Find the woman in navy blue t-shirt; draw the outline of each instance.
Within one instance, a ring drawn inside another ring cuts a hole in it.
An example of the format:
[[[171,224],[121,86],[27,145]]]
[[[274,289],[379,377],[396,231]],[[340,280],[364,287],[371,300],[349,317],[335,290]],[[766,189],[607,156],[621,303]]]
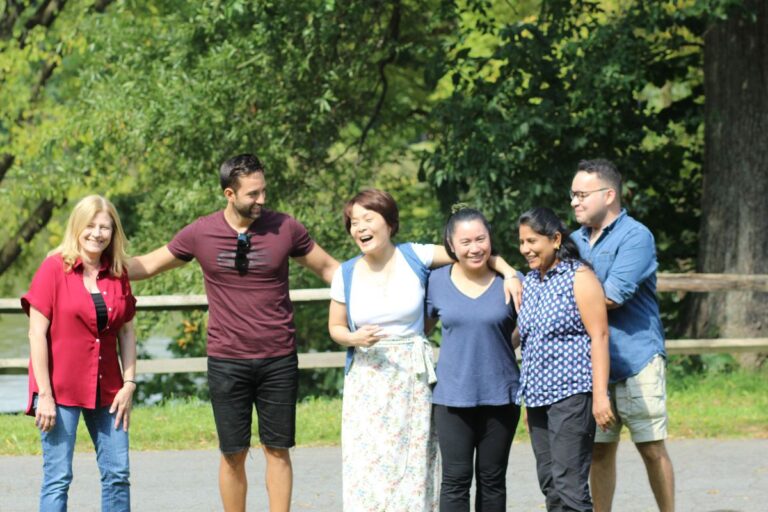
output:
[[[443,468],[439,511],[468,511],[473,471],[477,469],[476,510],[487,512],[506,510],[506,471],[510,449],[521,410],[514,402],[519,384],[519,372],[511,340],[516,318],[514,307],[505,300],[503,279],[489,268],[487,262],[492,252],[491,235],[488,223],[480,211],[467,208],[456,211],[449,219],[445,229],[445,248],[455,263],[433,270],[429,279],[427,298],[428,317],[442,321],[441,353],[437,367],[437,382],[432,398]]]

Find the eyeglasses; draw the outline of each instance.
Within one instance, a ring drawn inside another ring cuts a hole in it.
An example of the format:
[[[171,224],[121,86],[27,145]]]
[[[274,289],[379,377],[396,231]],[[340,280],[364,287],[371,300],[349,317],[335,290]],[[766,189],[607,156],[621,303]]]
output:
[[[249,264],[248,258],[247,256],[251,246],[251,234],[247,233],[239,233],[237,237],[237,244],[235,256],[235,267],[240,273],[244,273],[248,270]]]
[[[602,188],[590,191],[572,191],[574,190],[569,191],[569,195],[571,200],[575,198],[580,202],[584,201],[587,197],[593,193],[609,190],[610,189],[607,187]]]

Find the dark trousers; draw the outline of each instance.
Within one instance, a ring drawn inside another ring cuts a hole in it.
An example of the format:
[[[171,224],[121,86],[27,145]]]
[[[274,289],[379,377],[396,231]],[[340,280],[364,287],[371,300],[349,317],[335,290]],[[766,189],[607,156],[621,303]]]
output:
[[[520,408],[513,404],[499,406],[485,406],[462,408],[434,405],[434,414],[442,460],[442,479],[440,501],[440,512],[469,512],[470,489],[474,471],[476,475],[476,496],[475,511],[480,512],[501,512],[506,510],[506,473],[510,448],[520,416]]]
[[[527,415],[532,445],[536,460],[539,485],[546,499],[546,504],[548,512],[563,512],[567,511],[588,512],[593,511],[588,483],[596,425],[592,413],[592,393],[585,393],[571,396],[556,403],[547,406],[527,408]]]

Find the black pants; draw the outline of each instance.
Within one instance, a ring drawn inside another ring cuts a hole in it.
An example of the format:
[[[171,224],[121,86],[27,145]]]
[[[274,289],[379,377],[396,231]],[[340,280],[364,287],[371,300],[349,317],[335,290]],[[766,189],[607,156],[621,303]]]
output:
[[[567,511],[588,512],[593,511],[588,482],[596,425],[592,413],[592,393],[585,393],[571,396],[549,406],[527,408],[527,414],[531,440],[536,460],[539,485],[546,499],[546,504],[548,512],[563,512]]]
[[[520,408],[513,404],[499,406],[485,406],[462,408],[434,405],[434,413],[442,459],[442,479],[440,499],[440,512],[469,512],[470,489],[474,471],[476,475],[476,499],[475,510],[479,512],[501,512],[506,510],[506,473],[510,448],[520,416]]]

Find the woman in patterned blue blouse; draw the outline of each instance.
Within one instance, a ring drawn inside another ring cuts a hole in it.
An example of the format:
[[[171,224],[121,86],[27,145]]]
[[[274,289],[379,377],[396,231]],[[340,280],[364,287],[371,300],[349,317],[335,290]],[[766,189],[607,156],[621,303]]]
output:
[[[523,300],[518,321],[522,350],[522,374],[517,400],[525,403],[530,434],[536,460],[540,488],[545,496],[548,511],[593,511],[588,484],[595,425],[605,430],[614,420],[607,393],[609,367],[607,311],[602,287],[593,272],[579,257],[578,249],[570,239],[568,230],[552,210],[545,208],[535,208],[523,214],[518,221],[521,254],[525,257],[531,270],[525,277]]]

